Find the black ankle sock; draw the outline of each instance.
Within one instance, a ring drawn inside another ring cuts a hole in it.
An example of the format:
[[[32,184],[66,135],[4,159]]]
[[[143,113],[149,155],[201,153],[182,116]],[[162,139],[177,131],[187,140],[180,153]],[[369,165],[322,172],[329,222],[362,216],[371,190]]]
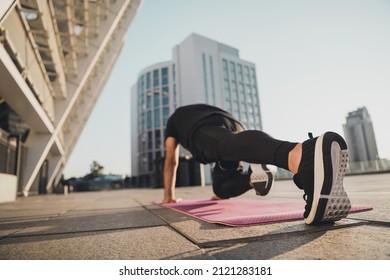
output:
[[[288,158],[289,152],[299,143],[295,143],[284,141],[286,142],[281,143],[277,149],[275,153],[274,161],[276,166],[280,167],[284,169],[289,170],[288,165]]]

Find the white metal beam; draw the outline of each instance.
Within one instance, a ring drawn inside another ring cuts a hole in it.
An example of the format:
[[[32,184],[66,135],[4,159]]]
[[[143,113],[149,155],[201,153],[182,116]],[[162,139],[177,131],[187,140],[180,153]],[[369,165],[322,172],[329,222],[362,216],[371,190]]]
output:
[[[1,20],[8,11],[13,8],[14,3],[12,3],[17,1],[11,0],[1,0],[0,3],[0,23],[1,21]]]
[[[11,107],[23,120],[28,122],[30,127],[38,132],[45,133],[52,133],[54,130],[54,126],[44,110],[28,86],[20,73],[4,48],[2,44],[0,44],[0,74],[0,91],[2,96]]]
[[[48,155],[51,147],[61,131],[72,110],[72,109],[89,78],[102,55],[107,45],[113,40],[113,36],[119,24],[124,17],[126,17],[125,13],[128,12],[128,7],[132,1],[130,0],[125,0],[116,14],[110,13],[110,17],[113,17],[112,21],[109,21],[109,26],[106,30],[102,30],[104,37],[100,38],[100,36],[95,39],[100,41],[96,44],[97,48],[93,53],[93,58],[79,58],[85,62],[87,66],[83,72],[82,77],[77,83],[74,93],[72,93],[69,101],[62,115],[59,119],[53,133],[42,152],[41,156],[34,170],[29,174],[29,178],[25,185],[24,194],[28,193],[37,175],[42,164]],[[138,6],[134,6],[135,10]]]

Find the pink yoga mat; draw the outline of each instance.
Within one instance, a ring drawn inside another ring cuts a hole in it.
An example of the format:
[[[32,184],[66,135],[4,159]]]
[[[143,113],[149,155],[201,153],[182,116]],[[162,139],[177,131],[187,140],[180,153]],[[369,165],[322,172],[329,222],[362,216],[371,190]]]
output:
[[[155,201],[155,203],[191,216],[210,223],[214,223],[232,226],[247,226],[267,223],[287,221],[303,219],[304,206],[304,202],[288,202],[261,200],[240,199],[235,198],[233,199],[221,200],[199,199],[187,200],[177,203],[161,204]],[[374,207],[363,205],[356,205],[351,207],[350,214],[354,213],[372,210]]]

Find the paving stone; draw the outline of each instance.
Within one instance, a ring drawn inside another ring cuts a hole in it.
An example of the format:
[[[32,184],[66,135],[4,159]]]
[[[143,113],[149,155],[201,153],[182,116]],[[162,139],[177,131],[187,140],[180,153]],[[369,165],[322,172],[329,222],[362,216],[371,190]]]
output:
[[[133,229],[116,231],[94,232],[79,234],[66,234],[18,237],[7,238],[0,241],[0,259],[7,259],[42,260],[51,259],[72,259],[81,260],[85,259],[96,260],[100,260],[110,259],[115,260],[124,259],[128,260],[157,259],[207,259],[209,258],[203,251],[168,227],[160,226],[161,227],[138,228]]]
[[[15,235],[20,236],[53,234],[68,233],[79,233],[110,230],[135,228],[140,227],[151,227],[165,224],[165,222],[143,208],[139,207],[125,210],[107,210],[103,211],[99,210],[91,211],[73,211],[54,217],[47,219],[23,222],[11,223],[5,224],[9,230],[13,227],[18,230]]]
[[[217,259],[273,259],[286,260],[291,259],[296,260],[300,259],[311,260],[319,259],[332,260],[375,260],[390,259],[390,231],[385,227],[365,225],[363,226],[351,227],[334,230],[311,233],[305,234],[289,235],[288,238],[282,237],[274,240],[250,242],[248,243],[243,242],[228,246],[205,249],[210,255]]]

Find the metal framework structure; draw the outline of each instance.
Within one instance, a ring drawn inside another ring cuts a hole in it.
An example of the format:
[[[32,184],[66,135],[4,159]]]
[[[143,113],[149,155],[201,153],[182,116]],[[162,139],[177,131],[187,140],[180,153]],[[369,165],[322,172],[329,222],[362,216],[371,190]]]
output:
[[[26,129],[22,141],[26,151],[25,159],[15,174],[18,178],[19,191],[26,196],[42,187],[42,181],[47,191],[59,181],[68,158],[98,98],[124,43],[126,32],[142,0],[2,0],[0,8],[0,104],[5,102],[20,119]],[[46,169],[46,181],[41,179],[42,168]]]

